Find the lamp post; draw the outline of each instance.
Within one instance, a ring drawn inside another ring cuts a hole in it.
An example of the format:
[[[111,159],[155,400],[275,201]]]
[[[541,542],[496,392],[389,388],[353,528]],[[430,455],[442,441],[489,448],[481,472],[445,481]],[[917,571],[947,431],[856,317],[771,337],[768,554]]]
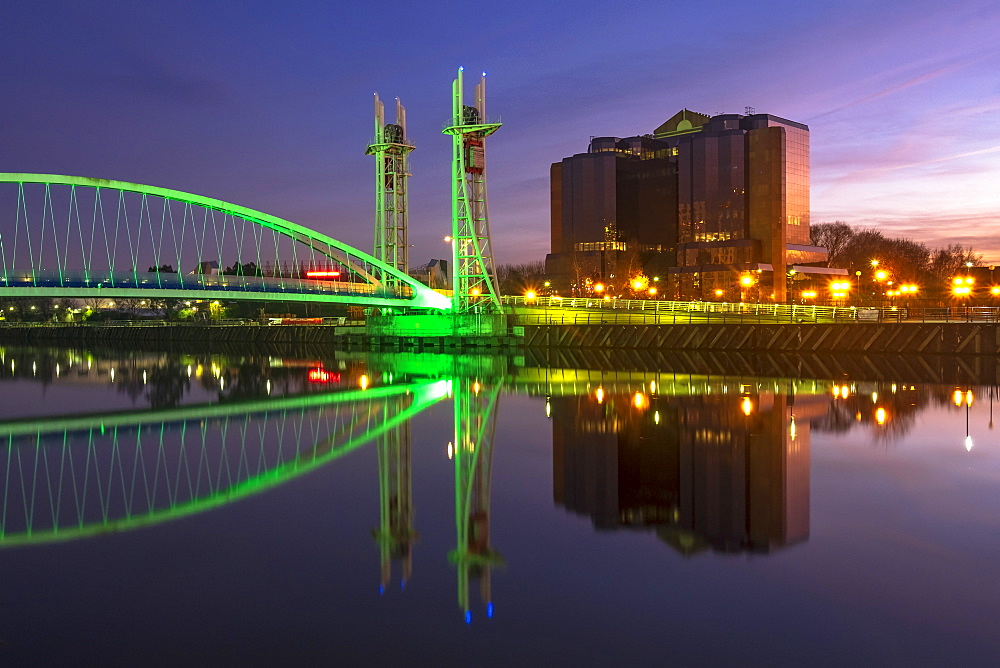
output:
[[[750,289],[757,283],[753,275],[749,273],[745,273],[740,276],[739,281],[741,292],[741,302],[746,302]]]
[[[829,290],[833,301],[835,305],[839,305],[843,304],[845,300],[849,298],[852,285],[850,281],[834,281],[829,284]]]
[[[973,288],[975,281],[974,277],[967,275],[965,276],[955,276],[952,280],[952,285],[951,290],[952,294],[956,299],[956,306],[962,299],[971,299]],[[969,313],[968,306],[968,301],[965,302],[966,316],[968,317]]]

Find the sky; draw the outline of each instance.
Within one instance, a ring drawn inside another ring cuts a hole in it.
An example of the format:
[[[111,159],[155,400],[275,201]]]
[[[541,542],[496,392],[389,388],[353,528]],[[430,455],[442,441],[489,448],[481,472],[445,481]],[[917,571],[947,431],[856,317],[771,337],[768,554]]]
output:
[[[418,147],[411,155],[410,204],[411,265],[448,254],[443,238],[450,230],[450,142],[440,131],[450,115],[450,85],[458,67],[488,72],[488,113],[505,124],[487,143],[488,187],[494,256],[499,264],[542,260],[549,247],[549,164],[586,150],[590,136],[647,134],[683,107],[704,113],[742,113],[746,106],[810,126],[813,223],[839,220],[937,246],[960,242],[1000,265],[1000,4],[987,1],[857,0],[818,4],[795,1],[690,3],[517,0],[480,6],[464,2],[204,2],[163,0],[154,2],[9,2],[0,15],[0,170],[99,177],[183,190],[262,210],[371,251],[374,201],[374,162],[364,152],[373,135],[372,94],[380,93],[391,122],[393,97],[406,106],[409,137]]]

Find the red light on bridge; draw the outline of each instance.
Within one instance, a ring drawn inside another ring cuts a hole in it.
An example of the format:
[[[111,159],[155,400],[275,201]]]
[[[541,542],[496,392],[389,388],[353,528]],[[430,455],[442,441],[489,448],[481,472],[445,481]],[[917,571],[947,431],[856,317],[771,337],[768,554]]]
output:
[[[308,381],[314,383],[339,383],[341,380],[341,374],[338,372],[331,372],[322,368],[313,368],[308,370]]]
[[[310,271],[306,271],[305,274],[307,278],[337,278],[342,274],[338,271],[334,270],[312,270]]]

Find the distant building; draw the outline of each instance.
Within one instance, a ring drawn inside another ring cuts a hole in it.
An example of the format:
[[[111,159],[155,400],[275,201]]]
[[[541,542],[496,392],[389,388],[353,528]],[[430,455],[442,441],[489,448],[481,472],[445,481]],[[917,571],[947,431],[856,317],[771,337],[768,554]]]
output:
[[[411,277],[416,279],[433,289],[451,289],[451,279],[448,268],[448,260],[432,259],[425,265],[421,265],[411,268],[408,273]]]
[[[215,275],[219,273],[219,263],[216,261],[201,261],[192,272],[189,273],[192,275],[200,274],[209,275]]]
[[[826,271],[827,250],[810,245],[809,158],[809,131],[806,125],[766,114],[723,114],[712,117],[683,109],[650,134],[625,138],[593,137],[587,152],[566,158],[551,166],[551,253],[546,260],[546,270],[558,288],[582,290],[586,278],[624,287],[630,277],[640,272],[660,279],[661,296],[702,299],[749,297],[788,299],[788,276],[830,273],[843,276],[845,270]],[[752,286],[740,285],[740,277],[747,277]]]

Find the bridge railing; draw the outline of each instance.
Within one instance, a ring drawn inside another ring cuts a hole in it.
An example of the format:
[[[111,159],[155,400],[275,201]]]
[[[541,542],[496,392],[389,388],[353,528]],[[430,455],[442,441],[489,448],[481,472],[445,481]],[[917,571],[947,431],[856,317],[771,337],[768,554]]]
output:
[[[335,295],[389,296],[409,299],[413,290],[408,286],[383,286],[376,288],[373,284],[350,281],[326,281],[287,277],[269,277],[253,275],[225,274],[190,274],[150,272],[123,270],[95,272],[81,271],[29,270],[11,271],[0,277],[0,288],[49,287],[74,288],[118,288],[151,290],[160,289],[193,290],[223,290],[227,291]]]
[[[803,322],[830,322],[838,320],[853,320],[857,318],[856,309],[809,305],[650,300],[638,300],[587,298],[538,297],[531,299],[520,296],[507,296],[503,298],[505,304],[527,308],[597,310],[598,314],[611,312],[624,314],[633,319],[638,315],[648,315],[654,320],[669,315],[672,321],[719,319],[729,320],[758,319],[762,321]]]

